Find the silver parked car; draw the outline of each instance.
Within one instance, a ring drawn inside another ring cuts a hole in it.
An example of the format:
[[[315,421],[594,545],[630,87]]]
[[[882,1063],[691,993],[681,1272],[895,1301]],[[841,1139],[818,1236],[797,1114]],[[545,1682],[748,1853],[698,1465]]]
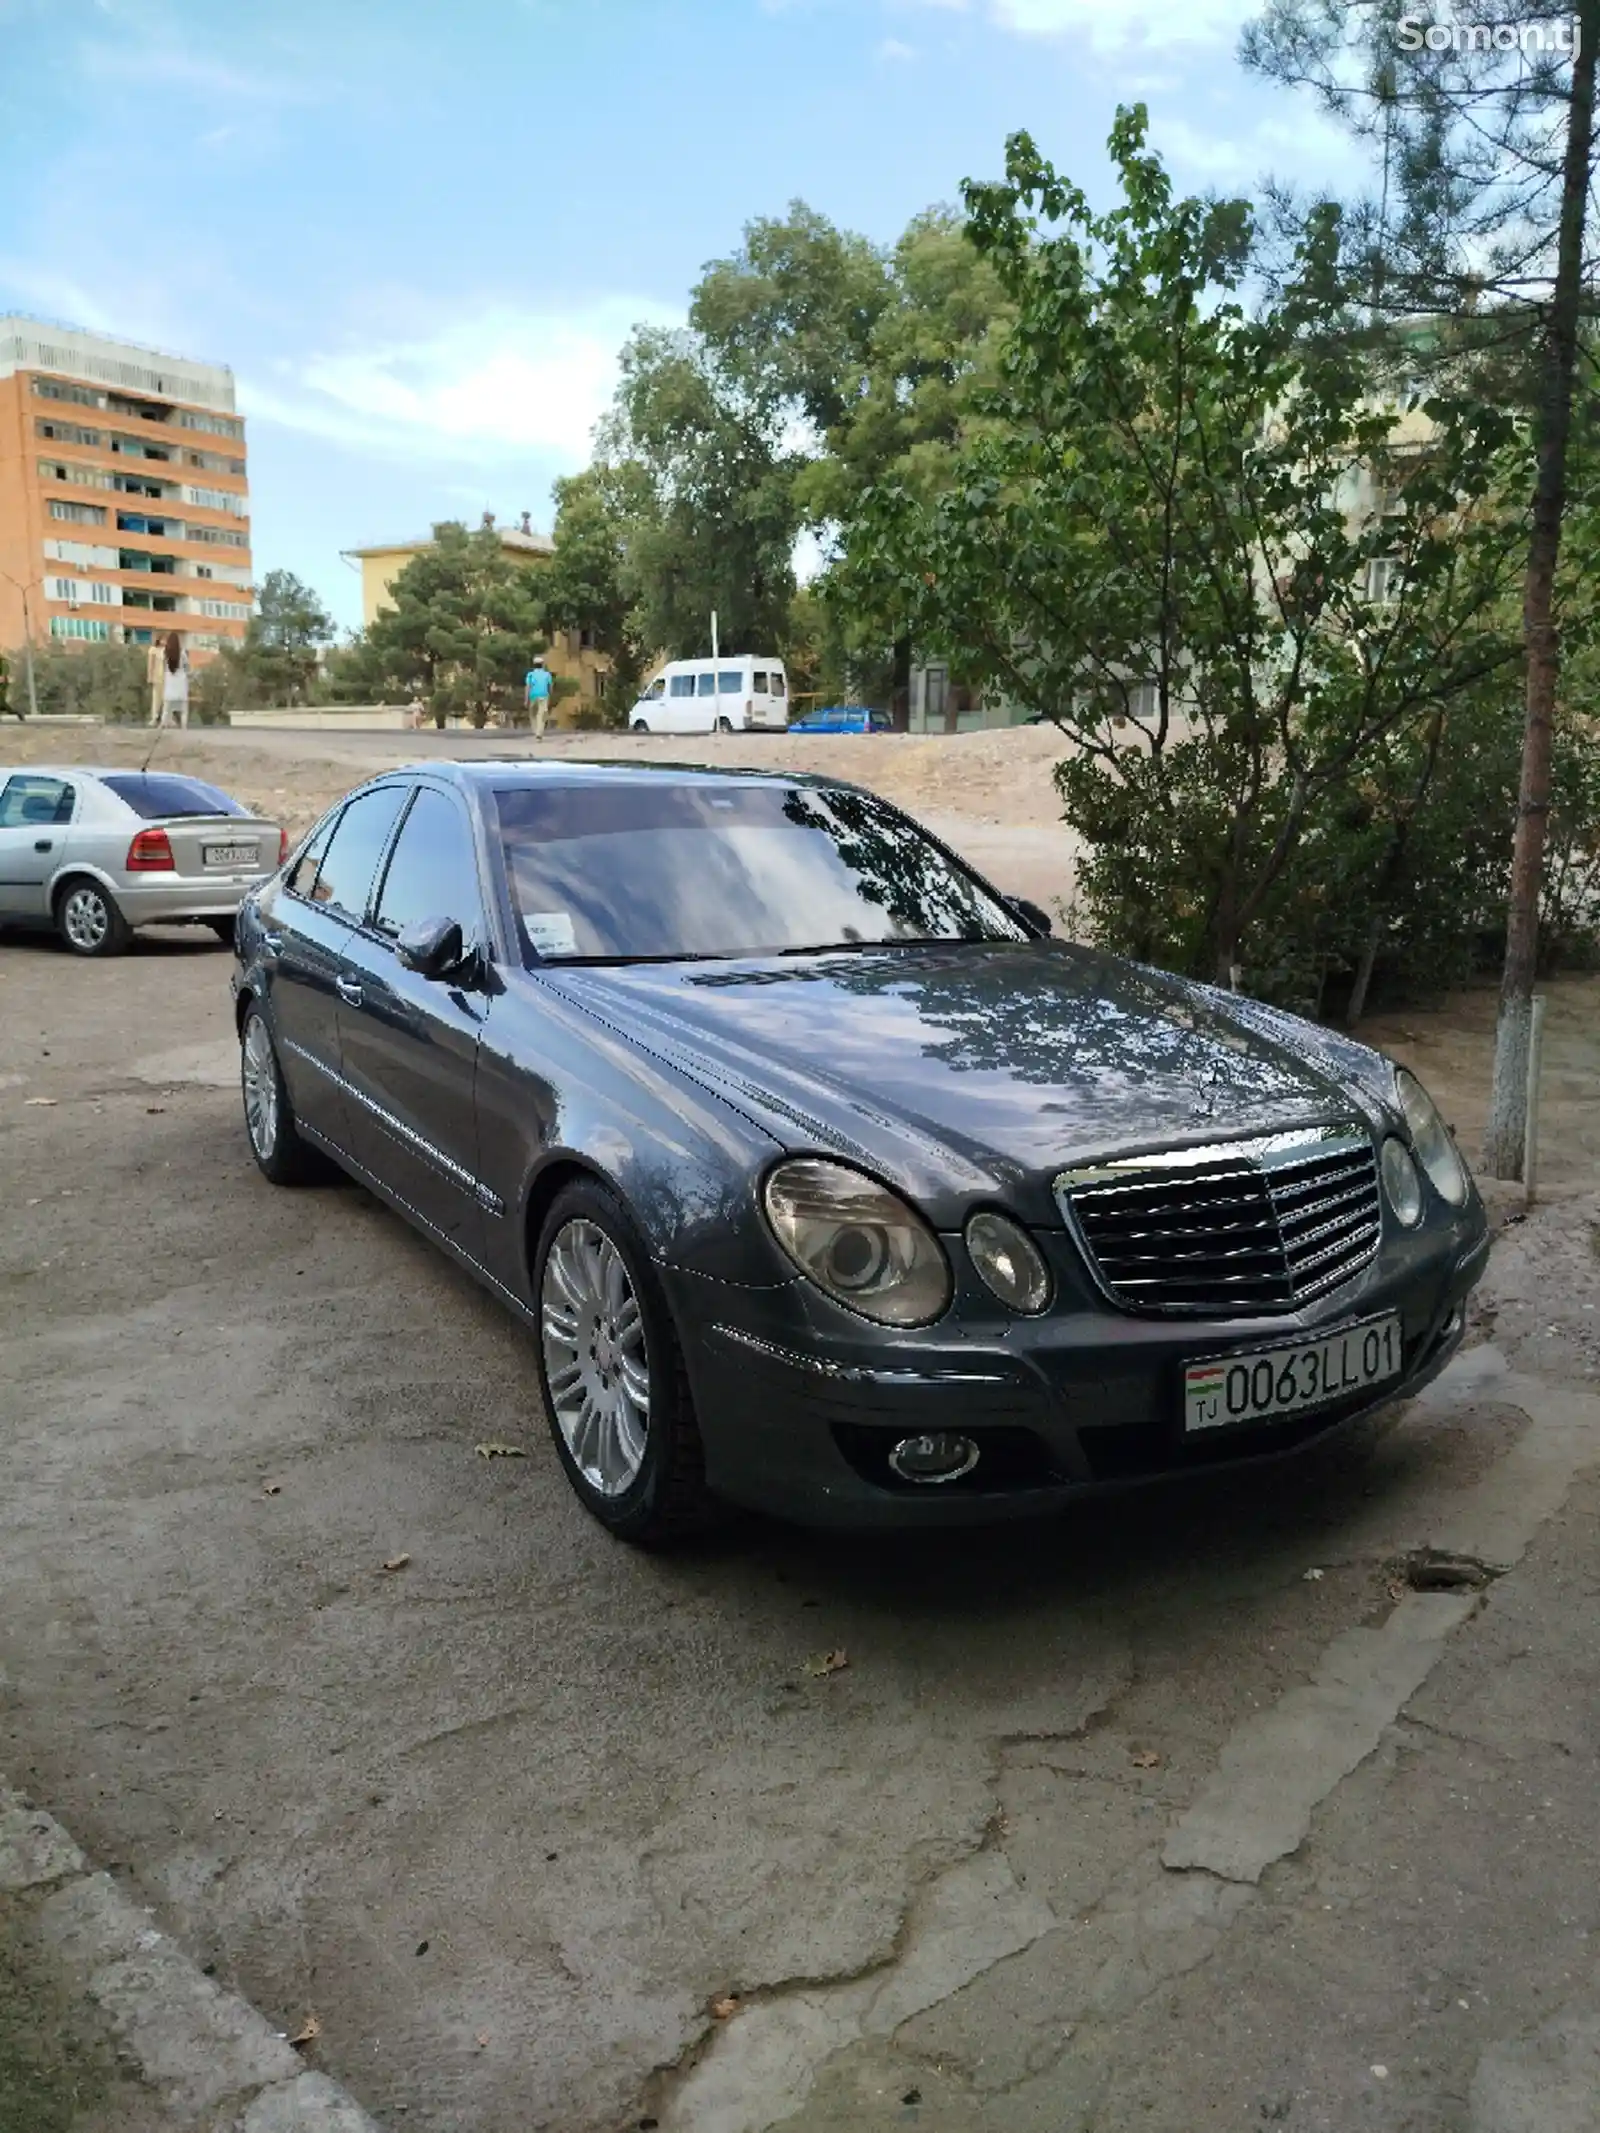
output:
[[[134,928],[153,923],[192,922],[207,925],[226,943],[230,943],[240,900],[279,865],[287,850],[287,833],[205,781],[171,772],[39,766],[0,771],[0,925],[54,927],[69,950],[90,957],[125,949]]]

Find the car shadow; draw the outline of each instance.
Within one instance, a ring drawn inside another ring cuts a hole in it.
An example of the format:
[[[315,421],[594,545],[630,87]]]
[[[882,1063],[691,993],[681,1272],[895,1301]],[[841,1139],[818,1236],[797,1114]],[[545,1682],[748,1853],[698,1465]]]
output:
[[[102,959],[106,961],[184,959],[200,956],[220,955],[231,956],[232,951],[207,928],[174,927],[152,932],[137,932],[119,956]],[[80,957],[66,947],[57,934],[49,930],[4,927],[0,929],[0,950],[9,953],[24,952],[43,957],[52,957],[74,962],[93,962],[96,958]]]

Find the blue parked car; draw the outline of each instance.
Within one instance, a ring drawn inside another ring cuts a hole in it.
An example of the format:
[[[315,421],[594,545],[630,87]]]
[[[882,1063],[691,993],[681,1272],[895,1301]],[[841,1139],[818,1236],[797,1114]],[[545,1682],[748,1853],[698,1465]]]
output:
[[[882,710],[856,706],[836,706],[816,709],[799,718],[791,720],[788,729],[791,733],[877,733],[892,730],[889,714]]]

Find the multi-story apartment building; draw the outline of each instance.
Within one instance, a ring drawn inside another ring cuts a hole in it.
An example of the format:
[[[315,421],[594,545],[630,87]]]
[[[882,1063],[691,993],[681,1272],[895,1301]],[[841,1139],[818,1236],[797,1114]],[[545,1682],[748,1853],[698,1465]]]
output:
[[[251,608],[251,566],[244,424],[236,413],[232,371],[23,316],[0,316],[0,648],[50,641],[154,643],[180,631],[196,666],[245,634]]]

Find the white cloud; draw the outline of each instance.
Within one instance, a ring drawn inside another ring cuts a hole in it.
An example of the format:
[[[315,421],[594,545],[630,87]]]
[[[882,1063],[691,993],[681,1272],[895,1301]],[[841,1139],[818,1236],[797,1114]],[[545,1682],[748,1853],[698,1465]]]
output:
[[[917,57],[915,48],[899,39],[891,37],[883,40],[878,48],[877,56],[880,60],[893,63],[911,61]]]
[[[1244,22],[1259,11],[1259,0],[991,0],[993,18],[1003,27],[1020,35],[1079,40],[1099,54],[1125,53],[1130,49],[1152,50],[1179,44],[1231,44]]]
[[[587,462],[594,425],[611,401],[621,344],[634,323],[681,324],[660,306],[613,299],[560,315],[499,305],[458,319],[430,336],[362,343],[321,352],[289,370],[281,383],[253,377],[241,383],[241,405],[248,414],[356,447],[396,455],[489,463],[511,451],[534,454],[568,466]]]
[[[1151,120],[1151,144],[1173,168],[1179,184],[1207,182],[1226,187],[1250,188],[1272,168],[1290,169],[1303,184],[1349,184],[1359,169],[1359,151],[1344,133],[1317,112],[1302,113],[1294,120],[1267,116],[1243,131],[1221,111],[1210,126],[1192,117],[1167,113],[1156,107]]]

